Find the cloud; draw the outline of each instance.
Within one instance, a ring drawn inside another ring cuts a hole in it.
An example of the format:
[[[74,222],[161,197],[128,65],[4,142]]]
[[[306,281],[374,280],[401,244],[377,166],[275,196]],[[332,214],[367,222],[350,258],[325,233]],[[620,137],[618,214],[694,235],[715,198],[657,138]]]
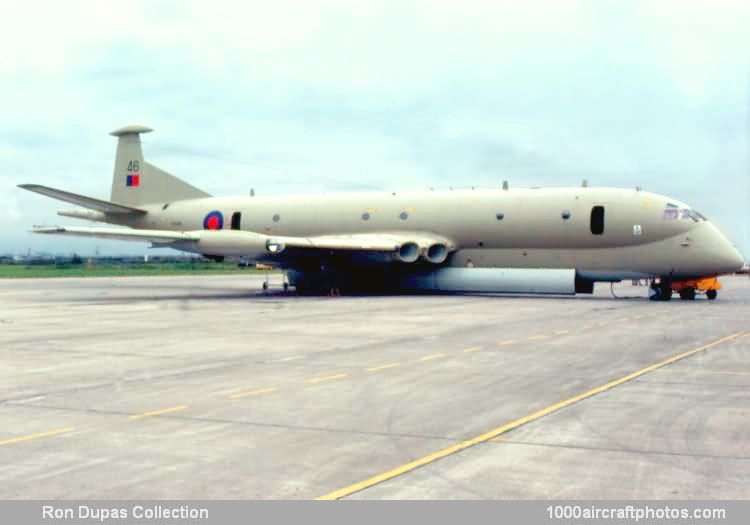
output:
[[[407,189],[472,185],[497,187],[503,178],[513,185],[576,185],[585,177],[593,184],[644,188],[685,200],[723,223],[730,234],[750,255],[748,109],[750,66],[746,30],[750,17],[747,2],[569,2],[285,1],[273,2],[133,1],[120,3],[73,0],[61,3],[8,0],[0,8],[0,115],[0,206],[5,210],[4,249],[17,252],[40,241],[25,233],[30,224],[56,222],[57,203],[15,189],[19,182],[39,182],[107,198],[115,146],[107,131],[126,123],[141,122],[157,129],[143,140],[148,159],[214,194],[271,193]],[[95,241],[64,241],[54,249],[90,249]],[[119,250],[141,250],[133,245],[111,244]]]

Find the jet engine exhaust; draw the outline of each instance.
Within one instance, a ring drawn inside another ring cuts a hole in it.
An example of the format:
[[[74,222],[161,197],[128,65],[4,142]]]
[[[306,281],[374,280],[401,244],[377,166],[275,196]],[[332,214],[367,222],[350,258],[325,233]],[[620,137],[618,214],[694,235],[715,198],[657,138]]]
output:
[[[426,249],[425,254],[425,259],[431,263],[436,264],[440,264],[444,262],[447,258],[448,253],[448,249],[446,245],[442,243],[436,243],[431,245]]]
[[[400,261],[407,263],[412,263],[416,261],[419,257],[419,246],[414,242],[406,242],[400,246],[397,256]]]

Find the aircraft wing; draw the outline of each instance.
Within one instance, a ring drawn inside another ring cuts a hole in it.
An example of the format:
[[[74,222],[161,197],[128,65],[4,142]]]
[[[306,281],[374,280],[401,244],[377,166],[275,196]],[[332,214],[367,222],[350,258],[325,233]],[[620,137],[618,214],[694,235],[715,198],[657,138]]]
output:
[[[185,232],[162,230],[99,228],[48,226],[38,226],[33,229],[33,233],[106,238],[120,240],[125,240],[166,243],[188,241],[196,241],[213,237],[229,239],[232,234],[232,240],[241,240],[245,235],[249,239],[257,240],[259,234],[237,231],[201,231]],[[276,244],[284,248],[339,250],[382,251],[394,251],[398,249],[400,243],[393,239],[382,238],[375,235],[349,235],[345,236],[295,237],[265,237],[269,244]]]
[[[442,264],[451,252],[456,249],[455,244],[447,238],[428,232],[397,232],[388,232],[333,235],[302,237],[269,236],[266,244],[268,254],[281,260],[286,259],[293,263],[295,259],[319,256],[323,252],[337,252],[344,256],[358,258],[364,257],[372,262],[383,262],[396,259],[402,262],[411,263],[422,257],[435,264]]]
[[[100,228],[70,227],[52,226],[41,226],[33,228],[32,232],[42,234],[52,234],[87,237],[94,237],[117,240],[125,240],[158,243],[160,244],[187,241],[196,241],[201,238],[196,232],[183,232],[160,230],[130,229]]]
[[[77,194],[41,185],[33,184],[21,184],[20,188],[84,207],[90,209],[105,213],[120,214],[141,215],[147,212],[140,209],[119,204],[112,202]]]
[[[421,256],[436,264],[441,264],[455,247],[452,242],[442,237],[424,232],[393,232],[315,236],[309,237],[271,236],[248,231],[224,230],[169,231],[165,230],[40,226],[33,229],[33,233],[65,235],[148,242],[158,245],[213,256],[241,256],[273,260],[294,265],[295,260],[321,256],[321,252],[337,252],[350,257],[375,257],[379,260],[390,260],[394,259],[409,263],[414,262]]]
[[[315,250],[378,251],[388,252],[398,250],[400,246],[405,240],[400,240],[395,236],[384,234],[357,234],[351,235],[300,237],[269,236],[269,246],[277,245],[284,248],[309,249]]]

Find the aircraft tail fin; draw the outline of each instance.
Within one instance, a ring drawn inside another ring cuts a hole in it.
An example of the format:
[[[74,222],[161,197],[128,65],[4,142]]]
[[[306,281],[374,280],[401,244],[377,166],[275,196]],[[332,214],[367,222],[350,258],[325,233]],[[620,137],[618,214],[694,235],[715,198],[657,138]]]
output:
[[[156,203],[165,203],[190,199],[210,197],[210,195],[149,163],[144,161],[141,144],[140,135],[153,130],[139,125],[131,125],[116,130],[110,133],[118,139],[111,193],[111,201],[129,206],[137,206]]]

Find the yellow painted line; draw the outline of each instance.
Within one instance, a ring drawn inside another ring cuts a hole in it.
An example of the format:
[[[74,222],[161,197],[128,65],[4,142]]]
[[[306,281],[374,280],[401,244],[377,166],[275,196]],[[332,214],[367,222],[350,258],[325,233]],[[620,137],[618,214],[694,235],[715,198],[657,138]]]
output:
[[[400,363],[396,362],[392,363],[390,363],[374,367],[368,368],[367,371],[370,372],[374,372],[387,369],[398,367],[400,366]]]
[[[246,397],[263,395],[271,393],[278,389],[274,387],[266,388],[253,390],[249,390],[238,392],[227,397],[230,399],[236,399]]]
[[[636,315],[631,319],[638,320],[642,318],[646,316],[643,315]]]
[[[438,359],[443,357],[446,355],[443,353],[436,353],[419,358],[419,361],[428,361]]]
[[[62,428],[17,437],[0,440],[0,446],[30,441],[36,439],[58,435],[71,432],[76,429],[73,427],[66,427]]]
[[[482,350],[483,347],[481,346],[477,346],[473,347],[467,348],[462,351],[465,353],[469,353],[476,352]]]
[[[501,346],[505,346],[514,344],[517,342],[514,340],[504,340],[506,341],[501,341],[497,343]]]
[[[532,336],[530,336],[529,335],[528,340],[541,340],[546,339],[550,336],[544,335],[536,335]]]
[[[157,410],[146,412],[139,414],[130,415],[129,418],[133,420],[156,416],[185,410],[190,406],[187,405],[180,405]]]
[[[705,350],[741,336],[745,332],[739,332],[663,360],[570,398],[541,409],[530,414],[512,421],[478,436],[458,443],[362,481],[334,491],[317,498],[321,500],[333,500],[345,497],[389,480],[446,457],[479,444],[487,442],[507,432],[591,397],[604,392],[656,370]]]
[[[308,383],[313,384],[317,384],[328,381],[331,381],[344,378],[349,375],[345,373],[336,374],[332,375],[318,377],[307,380]]]
[[[609,322],[607,321],[603,321],[596,323],[598,327],[599,326],[605,326],[609,324]]]
[[[569,330],[559,330],[555,332],[555,335],[564,335],[569,333]]]

